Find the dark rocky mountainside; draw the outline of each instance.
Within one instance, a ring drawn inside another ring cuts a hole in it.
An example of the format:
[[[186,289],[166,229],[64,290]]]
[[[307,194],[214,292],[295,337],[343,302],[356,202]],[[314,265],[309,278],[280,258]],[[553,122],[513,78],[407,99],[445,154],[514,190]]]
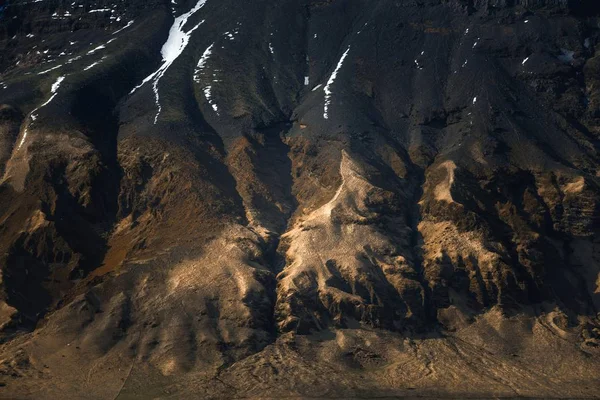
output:
[[[600,5],[594,0],[190,0],[9,0],[0,3],[0,399],[283,398],[466,397],[600,397]]]

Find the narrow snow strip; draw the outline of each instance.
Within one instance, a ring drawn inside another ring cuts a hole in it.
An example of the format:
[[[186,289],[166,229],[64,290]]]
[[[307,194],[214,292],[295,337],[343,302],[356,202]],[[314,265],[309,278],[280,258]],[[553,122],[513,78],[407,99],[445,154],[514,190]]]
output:
[[[66,76],[60,76],[51,87],[51,96],[48,100],[38,107],[33,110],[30,114],[30,118],[33,123],[37,118],[36,112],[47,105],[56,97],[58,89],[59,89],[61,84],[64,80]],[[21,148],[25,141],[27,136],[29,124],[25,127],[22,138],[17,148],[18,151]]]
[[[78,56],[74,57],[70,59],[65,63],[67,64],[71,64],[72,62],[80,60],[83,57],[81,56]]]
[[[530,57],[526,57],[522,62],[522,65],[526,65],[524,64],[527,63]]]
[[[83,71],[86,71],[94,67],[99,64],[100,64],[100,61],[96,61],[98,62],[95,62],[84,68]]]
[[[131,20],[123,27],[112,33],[112,35],[115,35],[128,28],[132,25],[133,25],[134,21],[135,20]]]
[[[103,56],[101,60],[95,62],[88,66],[83,69],[83,71],[86,71],[98,65],[107,58],[107,56]]]
[[[312,89],[313,92],[316,91],[321,87],[322,87],[322,84],[319,84]]]
[[[212,50],[214,46],[215,43],[213,43],[205,50],[200,59],[197,65],[197,67],[194,73],[194,81],[199,84],[200,78],[200,73],[206,66],[206,64],[208,60],[212,54]]]
[[[105,49],[107,45],[118,39],[116,38],[114,38],[109,40],[104,44],[100,45],[93,49],[87,52],[87,55],[91,55],[97,52],[97,51]]]
[[[197,65],[196,69],[194,73],[194,78],[193,78],[196,83],[200,83],[200,77],[203,71],[206,67],[207,63],[209,59],[212,54],[212,50],[215,43],[209,45],[202,55]],[[219,115],[219,110],[217,105],[212,97],[212,86],[207,84],[202,90],[207,101],[211,106],[214,111]],[[213,79],[213,82],[219,82],[219,79]],[[213,73],[213,78],[217,76]]]
[[[105,49],[106,48],[105,45],[101,45],[91,50],[87,53],[87,55],[91,55],[98,51],[99,50]]]
[[[50,72],[57,69],[61,68],[64,65],[58,65],[56,66],[46,70],[39,73],[38,74],[38,75],[42,75]]]
[[[307,86],[310,84],[310,80],[309,76],[305,76],[304,79],[304,85]]]
[[[205,96],[208,102],[211,106],[214,111],[219,115],[219,111],[218,107],[215,102],[212,98],[212,88],[209,84],[209,86],[206,86],[203,90]]]
[[[158,90],[158,84],[161,79],[169,68],[179,56],[183,53],[189,42],[191,35],[204,21],[204,19],[188,31],[184,31],[184,27],[188,19],[205,5],[207,0],[199,0],[192,9],[176,18],[169,32],[169,35],[161,50],[162,58],[162,64],[158,69],[143,80],[141,84],[135,87],[130,93],[130,95],[134,93],[145,84],[152,81],[153,83],[153,90],[155,94],[155,100],[158,111],[154,120],[155,125],[162,110],[160,103],[160,98]]]
[[[332,94],[331,87],[335,81],[336,77],[342,66],[344,61],[348,54],[350,49],[350,44],[341,57],[335,69],[331,75],[324,89],[325,95],[324,112],[323,116],[325,120],[329,118],[328,112],[331,102],[331,96]]]

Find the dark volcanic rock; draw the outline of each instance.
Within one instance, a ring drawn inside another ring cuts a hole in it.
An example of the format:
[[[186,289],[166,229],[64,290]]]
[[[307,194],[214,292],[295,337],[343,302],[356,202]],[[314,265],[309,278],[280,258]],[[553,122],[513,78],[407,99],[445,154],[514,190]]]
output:
[[[11,0],[0,4],[0,398],[148,398],[321,397],[593,397],[599,395],[600,174],[599,7],[593,0],[335,0],[325,1],[133,0],[105,1]]]

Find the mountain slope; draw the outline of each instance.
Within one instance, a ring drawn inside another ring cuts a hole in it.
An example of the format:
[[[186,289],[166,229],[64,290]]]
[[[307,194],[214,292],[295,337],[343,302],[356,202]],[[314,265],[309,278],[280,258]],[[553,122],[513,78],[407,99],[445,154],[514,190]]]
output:
[[[600,68],[596,47],[600,37],[598,8],[590,1],[337,0],[333,1],[256,1],[246,4],[214,0],[122,2],[9,1],[0,10],[0,269],[0,388],[6,398],[163,398],[443,396],[466,397],[598,397],[600,230],[599,96],[596,85]]]

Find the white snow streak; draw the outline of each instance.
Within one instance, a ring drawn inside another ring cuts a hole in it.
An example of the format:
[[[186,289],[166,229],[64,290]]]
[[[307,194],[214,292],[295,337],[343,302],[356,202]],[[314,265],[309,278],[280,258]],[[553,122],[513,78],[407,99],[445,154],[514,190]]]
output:
[[[205,5],[207,0],[199,0],[192,9],[176,18],[169,32],[169,35],[161,50],[162,58],[162,65],[154,72],[143,80],[141,84],[135,87],[130,93],[131,95],[144,85],[149,82],[153,82],[153,89],[155,96],[155,100],[158,110],[154,120],[155,125],[162,110],[160,103],[160,97],[158,91],[158,84],[161,79],[169,68],[182,53],[188,45],[191,35],[204,21],[204,19],[188,31],[183,31],[188,19]]]
[[[97,51],[105,49],[107,45],[108,45],[114,41],[118,39],[117,38],[113,38],[113,39],[108,40],[105,44],[97,46],[97,47],[87,52],[87,55],[91,55],[97,52]]]
[[[51,68],[43,71],[39,73],[38,74],[38,75],[42,75],[50,72],[57,69],[61,68],[64,65],[58,65],[56,66]]]
[[[215,43],[213,43],[205,50],[200,59],[197,65],[194,75],[194,80],[196,83],[200,83],[200,75],[206,66],[209,59],[212,54],[212,50]],[[208,85],[202,89],[206,99],[216,113],[219,114],[217,106],[212,97],[212,86]],[[219,82],[215,78],[214,82]]]
[[[107,56],[103,56],[101,60],[95,62],[88,66],[83,69],[83,71],[86,71],[98,65],[107,58]]]
[[[83,57],[81,56],[78,56],[74,57],[70,59],[65,63],[67,64],[71,64],[72,62],[80,60]]]
[[[197,65],[197,67],[194,74],[194,81],[199,84],[200,79],[199,75],[202,69],[203,70],[204,69],[208,60],[212,54],[212,47],[213,49],[215,43],[213,43],[205,50],[200,59]]]
[[[324,89],[325,95],[324,112],[323,116],[325,120],[329,118],[328,112],[329,106],[331,102],[331,96],[332,94],[331,87],[334,82],[336,78],[338,73],[342,66],[344,61],[348,54],[350,49],[350,44],[341,57],[335,69],[331,75]]]
[[[219,114],[218,106],[216,104],[212,98],[212,88],[209,84],[209,86],[206,86],[203,90],[205,96],[208,102],[216,113]]]
[[[112,35],[115,35],[128,28],[132,25],[133,25],[134,21],[135,20],[132,20],[128,22],[127,25],[126,25],[118,30],[112,33]]]
[[[87,53],[87,55],[91,55],[95,53],[96,51],[101,50],[106,48],[105,45],[101,45],[91,50]]]
[[[524,64],[527,63],[530,57],[526,57],[522,62],[522,65],[526,65]]]
[[[30,114],[30,118],[32,122],[36,120],[37,116],[35,113],[47,105],[56,97],[58,89],[65,78],[65,76],[60,76],[51,87],[51,97],[44,103],[38,107],[33,110]],[[17,148],[17,150],[21,148],[25,141],[27,136],[29,124],[25,127],[22,138]]]

